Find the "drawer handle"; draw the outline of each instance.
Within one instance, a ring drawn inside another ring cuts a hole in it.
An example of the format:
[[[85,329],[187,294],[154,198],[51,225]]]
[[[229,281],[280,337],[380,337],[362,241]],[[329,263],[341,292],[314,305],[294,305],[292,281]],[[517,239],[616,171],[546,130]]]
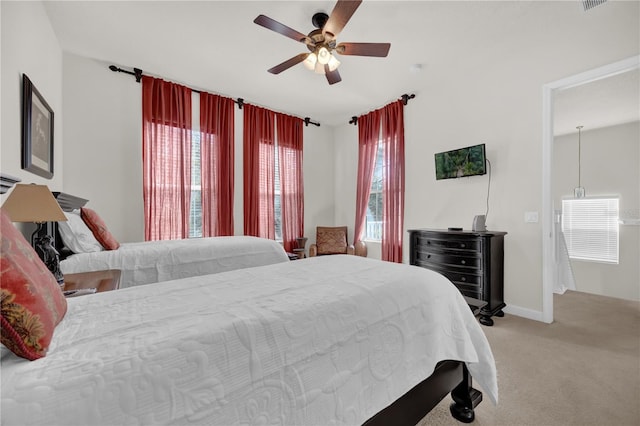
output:
[[[427,256],[428,260],[431,256],[429,253]]]
[[[466,262],[467,261],[463,260],[462,259],[461,264],[465,265],[463,264],[466,264]]]
[[[466,277],[461,277],[461,281],[466,281]]]
[[[460,246],[461,248],[465,248],[465,244],[463,242]]]

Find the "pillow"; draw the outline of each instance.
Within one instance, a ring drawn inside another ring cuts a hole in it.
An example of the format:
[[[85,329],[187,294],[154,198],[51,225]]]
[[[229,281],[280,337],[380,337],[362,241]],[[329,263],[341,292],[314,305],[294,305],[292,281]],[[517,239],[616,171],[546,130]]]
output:
[[[88,208],[83,207],[81,210],[81,217],[93,233],[95,237],[106,250],[115,250],[119,248],[120,244],[108,230],[104,221],[100,218],[96,212]]]
[[[316,239],[317,251],[318,255],[335,254],[347,254],[347,248],[346,231],[344,227],[330,228],[332,227],[318,227]]]
[[[104,250],[103,246],[98,242],[93,233],[84,222],[79,213],[80,212],[66,212],[64,213],[67,218],[67,221],[58,222],[58,229],[63,242],[73,253],[84,253],[95,252]]]
[[[0,299],[1,303],[0,318],[1,331],[0,336],[1,343],[18,356],[31,360],[37,359],[45,356],[52,338],[55,327],[63,318],[67,309],[67,302],[55,278],[38,256],[35,251],[13,224],[6,213],[0,209],[0,240],[0,271],[2,278],[0,285]]]

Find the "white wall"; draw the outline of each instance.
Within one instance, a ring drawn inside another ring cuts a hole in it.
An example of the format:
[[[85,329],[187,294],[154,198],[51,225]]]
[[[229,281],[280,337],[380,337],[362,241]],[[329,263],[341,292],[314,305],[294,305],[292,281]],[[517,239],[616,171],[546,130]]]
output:
[[[581,184],[586,190],[587,196],[619,196],[621,217],[637,218],[640,211],[640,123],[635,122],[621,125],[591,130],[583,130],[581,136]],[[631,300],[640,300],[640,270],[638,265],[640,257],[640,226],[621,225],[619,229],[619,261],[618,265],[571,260],[576,282],[576,289],[580,291]],[[561,200],[566,197],[573,198],[573,188],[577,186],[578,172],[578,132],[554,138],[554,183],[553,187],[554,207],[561,209]]]
[[[542,256],[541,223],[524,223],[524,212],[542,212],[542,90],[543,84],[639,54],[640,38],[636,4],[610,3],[581,16],[564,19],[562,13],[575,15],[575,9],[568,10],[565,2],[558,2],[558,13],[546,23],[532,22],[525,28],[518,28],[524,37],[522,47],[516,52],[504,52],[499,45],[485,46],[472,57],[458,58],[449,63],[428,63],[420,76],[431,83],[428,91],[418,93],[405,109],[406,174],[405,229],[461,227],[469,230],[474,215],[485,213],[489,175],[449,180],[435,181],[434,153],[485,142],[492,168],[488,219],[488,230],[505,231],[505,310],[536,318],[542,318]],[[357,157],[357,136],[351,125],[345,124],[336,130],[336,163],[346,165]],[[336,218],[352,224],[354,220],[353,202],[355,190],[351,185],[336,185]],[[336,172],[343,182],[355,182],[356,166],[352,164]],[[405,233],[404,262],[408,263],[408,240]],[[372,105],[372,110],[384,105]],[[370,257],[376,256],[369,249]]]
[[[62,92],[62,53],[43,6],[40,2],[10,2],[0,1],[1,29],[1,102],[0,113],[1,121],[0,168],[2,172],[21,179],[23,183],[45,184],[52,190],[61,190],[63,185],[63,115]],[[27,75],[50,106],[54,112],[54,175],[52,179],[46,179],[27,171],[21,169],[22,87],[22,73]]]
[[[120,242],[143,241],[142,161],[141,86],[132,76],[114,73],[108,69],[108,64],[66,53],[63,56],[63,87],[65,118],[64,168],[65,172],[64,192],[90,200],[87,206],[95,210],[105,221],[110,230]]]
[[[87,206],[94,208],[103,218],[116,238],[123,242],[140,241],[144,239],[144,225],[142,191],[142,150],[141,85],[130,75],[112,72],[107,68],[110,64],[65,52],[64,59],[65,158],[65,192],[91,200]],[[304,132],[305,234],[315,236],[315,224],[333,222],[333,132],[330,127],[309,125]],[[235,108],[235,187],[234,220],[235,234],[243,234],[242,169],[242,110]]]

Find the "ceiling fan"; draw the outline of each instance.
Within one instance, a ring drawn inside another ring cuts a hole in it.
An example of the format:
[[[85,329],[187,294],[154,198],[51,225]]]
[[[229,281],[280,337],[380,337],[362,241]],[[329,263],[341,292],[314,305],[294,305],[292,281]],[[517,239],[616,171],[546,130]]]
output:
[[[253,22],[297,41],[305,44],[311,53],[301,53],[269,69],[269,73],[278,74],[301,62],[309,69],[321,74],[325,74],[329,84],[334,84],[341,81],[341,77],[337,69],[340,63],[333,54],[378,57],[386,57],[390,48],[390,43],[357,43],[349,42],[337,43],[337,37],[363,0],[338,0],[330,15],[320,12],[313,15],[312,24],[317,28],[306,35],[299,32],[275,20],[264,15],[259,15]]]

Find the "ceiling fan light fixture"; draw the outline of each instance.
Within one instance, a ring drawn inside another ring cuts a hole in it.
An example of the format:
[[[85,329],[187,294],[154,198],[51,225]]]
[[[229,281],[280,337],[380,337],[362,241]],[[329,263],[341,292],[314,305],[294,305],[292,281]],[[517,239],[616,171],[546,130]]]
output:
[[[359,56],[386,57],[390,47],[390,43],[379,43],[355,42],[339,43],[336,39],[361,3],[361,0],[338,0],[330,14],[322,12],[314,14],[312,22],[316,29],[306,35],[264,15],[260,15],[254,19],[254,23],[305,45],[311,53],[301,53],[267,70],[270,74],[278,74],[302,62],[307,69],[326,76],[327,82],[331,85],[342,81],[338,69],[340,62],[333,54],[339,54]]]
[[[325,74],[325,69],[323,63],[322,65],[319,61],[317,62],[316,63],[314,69],[315,73],[320,74]]]
[[[335,71],[341,63],[340,62],[334,55],[329,55],[331,56],[329,61],[327,65],[328,65],[330,71]]]
[[[317,63],[317,58],[316,54],[312,52],[307,57],[303,62],[304,66],[308,69],[312,71],[313,71]]]
[[[322,64],[323,65],[328,64],[332,56],[328,49],[327,48],[323,46],[318,50],[317,54],[318,62]]]

